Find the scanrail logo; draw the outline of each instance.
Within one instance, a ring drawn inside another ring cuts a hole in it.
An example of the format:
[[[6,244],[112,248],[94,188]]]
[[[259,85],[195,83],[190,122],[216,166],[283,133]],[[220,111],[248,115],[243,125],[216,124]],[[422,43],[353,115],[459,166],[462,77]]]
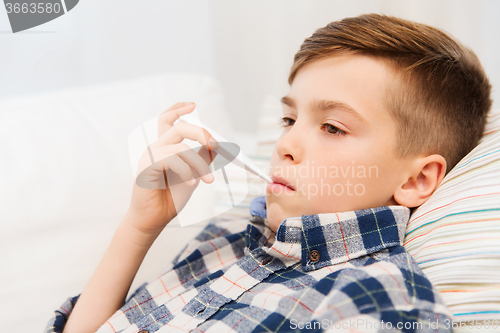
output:
[[[71,10],[78,4],[79,0],[63,0],[41,1],[11,0],[4,0],[5,6],[13,33],[19,32],[25,30],[38,26],[55,19],[63,15]]]

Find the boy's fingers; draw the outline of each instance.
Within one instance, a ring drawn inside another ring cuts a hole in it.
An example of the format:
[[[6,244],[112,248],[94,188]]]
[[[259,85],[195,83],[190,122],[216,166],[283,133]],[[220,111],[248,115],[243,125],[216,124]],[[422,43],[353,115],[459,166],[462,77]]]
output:
[[[157,172],[163,174],[163,171],[167,172],[171,170],[180,177],[181,180],[189,185],[191,179],[194,178],[193,172],[187,163],[177,155],[175,154],[163,159],[162,158],[161,163],[156,163],[150,167]],[[168,182],[168,178],[166,181]]]
[[[181,115],[189,113],[193,111],[195,107],[195,103],[184,105],[186,103],[176,103],[160,115],[158,119],[158,138],[162,135],[174,125],[174,123]]]
[[[198,153],[203,159],[207,165],[211,164],[213,162],[217,155],[217,153],[216,151],[207,149],[204,145],[199,151]]]
[[[186,144],[181,143],[173,145],[158,147],[152,147],[152,155],[154,156],[154,160],[157,161],[161,160],[168,164],[173,155],[174,160],[180,157],[186,164],[190,168],[194,175],[194,178],[202,177],[205,182],[210,182],[214,179],[210,174],[209,162],[198,153]]]
[[[163,113],[169,112],[169,111],[177,109],[184,106],[185,104],[185,102],[179,102],[177,103],[176,103],[171,106],[165,111]]]
[[[175,146],[175,154],[178,156],[189,165],[195,174],[195,178],[202,177],[206,183],[212,181],[211,171],[208,164],[212,163],[207,161],[207,159],[202,156],[186,144],[181,143],[173,146]],[[199,150],[204,149],[206,152],[205,146],[201,146],[203,147]],[[215,152],[212,153],[215,154]]]
[[[179,109],[179,108],[190,105],[194,105],[196,103],[190,102],[178,102],[171,106],[166,110],[163,112],[161,113],[163,114],[173,110]]]
[[[205,138],[205,139],[207,143],[206,148],[203,147],[204,151],[203,153],[200,149],[200,152],[198,152],[206,155],[199,155],[204,158],[207,163],[208,164],[212,163],[215,158],[217,154],[214,149],[218,148],[218,142],[212,137],[208,131],[203,128],[202,128]]]
[[[208,161],[199,154],[201,153],[196,153],[194,150],[189,148],[188,150],[184,150],[177,154],[193,169],[194,174],[196,172],[195,178],[201,177],[206,184],[214,180],[213,176],[209,167],[210,162],[206,162]],[[199,150],[204,149],[204,146]]]
[[[158,146],[169,145],[180,143],[186,138],[198,142],[202,145],[208,146],[210,144],[210,148],[213,149],[217,148],[217,143],[214,139],[214,143],[210,143],[210,134],[204,129],[198,126],[181,121],[179,122],[169,130],[164,133],[154,144],[154,145]]]

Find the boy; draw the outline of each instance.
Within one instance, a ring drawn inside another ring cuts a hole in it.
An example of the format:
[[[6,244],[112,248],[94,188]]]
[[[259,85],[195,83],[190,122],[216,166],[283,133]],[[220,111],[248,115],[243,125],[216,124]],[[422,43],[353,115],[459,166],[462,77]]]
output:
[[[142,286],[125,303],[125,296],[142,259],[156,237],[176,213],[169,190],[148,190],[134,186],[131,205],[99,266],[82,294],[67,301],[47,327],[46,332],[133,332],[251,332],[344,330],[377,331],[387,330],[452,332],[450,314],[437,292],[402,245],[411,208],[417,207],[428,199],[451,168],[476,145],[484,129],[485,117],[491,106],[490,85],[475,54],[434,28],[396,18],[371,14],[330,23],[305,40],[295,57],[289,78],[290,92],[282,98],[284,128],[271,157],[271,175],[275,183],[267,185],[266,194],[251,201],[251,221],[214,221],[181,252],[174,262],[175,266],[158,279]],[[181,114],[192,112],[193,106],[175,105],[160,117],[160,138],[150,146],[161,160],[160,147],[169,146],[171,151],[185,136],[209,146],[209,140],[193,125],[173,123]],[[208,172],[208,150],[200,150],[200,156],[187,156],[158,170],[164,173],[174,171],[186,183],[192,176],[189,165],[208,183],[214,180]],[[180,210],[200,180],[196,180],[181,201]]]

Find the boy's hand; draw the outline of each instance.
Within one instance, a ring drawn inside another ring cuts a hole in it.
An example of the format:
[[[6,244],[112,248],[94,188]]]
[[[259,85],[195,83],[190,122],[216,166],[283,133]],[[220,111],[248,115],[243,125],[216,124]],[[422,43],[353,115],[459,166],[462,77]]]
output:
[[[94,332],[114,313],[123,305],[130,286],[149,248],[163,229],[185,206],[199,182],[199,174],[206,183],[211,183],[214,179],[208,166],[216,156],[214,149],[218,145],[209,143],[210,136],[208,132],[200,127],[181,121],[174,125],[173,124],[181,115],[192,112],[195,106],[194,104],[184,106],[184,103],[177,103],[161,114],[158,120],[158,140],[151,144],[141,157],[137,174],[141,176],[141,187],[134,182],[131,203],[126,215],[116,231],[109,247],[71,313],[64,329],[64,333]],[[197,153],[188,146],[181,143],[185,137],[204,145]],[[191,185],[187,182],[193,177],[197,179]],[[150,151],[155,163],[151,165]],[[170,186],[165,183],[170,180]]]
[[[163,229],[184,207],[199,183],[200,176],[206,184],[215,181],[208,166],[215,158],[216,152],[212,150],[217,147],[217,143],[206,130],[198,126],[180,121],[174,125],[179,116],[192,112],[195,108],[195,104],[176,103],[159,116],[158,123],[158,140],[149,146],[155,163],[151,165],[150,151],[145,150],[139,162],[138,174],[145,169],[149,168],[141,176],[141,186],[134,182],[131,203],[127,215],[127,221],[140,231],[148,235],[157,236]],[[181,141],[185,138],[198,142],[203,145],[197,153]],[[174,188],[168,184],[167,180],[174,184]],[[146,182],[147,188],[140,187]]]

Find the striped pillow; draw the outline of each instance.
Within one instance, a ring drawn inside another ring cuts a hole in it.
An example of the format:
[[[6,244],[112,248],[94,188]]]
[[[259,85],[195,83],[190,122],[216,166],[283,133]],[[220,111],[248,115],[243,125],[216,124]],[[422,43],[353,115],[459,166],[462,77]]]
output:
[[[424,272],[441,293],[442,297],[454,316],[454,320],[459,321],[490,319],[500,319],[500,109],[490,113],[484,134],[478,146],[465,157],[450,172],[429,200],[413,212],[408,225],[404,246],[416,260]],[[256,151],[249,156],[261,169],[267,171],[269,167],[271,154],[282,130],[280,125],[281,105],[278,99],[268,95],[263,106],[257,140]],[[228,213],[238,216],[249,216],[249,204],[255,196],[265,195],[266,183],[258,177],[248,173],[250,193],[244,201]],[[245,179],[235,179],[243,183]],[[220,203],[225,206],[231,203]]]
[[[439,291],[454,316],[454,321],[463,321],[487,319],[500,319],[500,110],[495,110],[488,118],[485,132],[478,146],[459,162],[446,176],[441,184],[430,199],[412,213],[405,238],[405,247]]]

